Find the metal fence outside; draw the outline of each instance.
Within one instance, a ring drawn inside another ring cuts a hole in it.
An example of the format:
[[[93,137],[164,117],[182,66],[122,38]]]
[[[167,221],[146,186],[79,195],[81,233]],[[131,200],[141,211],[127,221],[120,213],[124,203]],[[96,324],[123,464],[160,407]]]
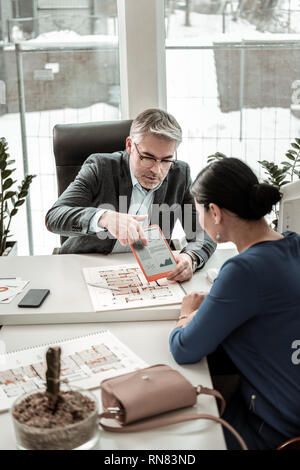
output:
[[[281,163],[291,141],[300,134],[300,41],[272,39],[268,41],[263,40],[232,42],[222,41],[192,46],[166,46],[167,68],[168,108],[179,120],[183,127],[184,133],[183,145],[178,156],[184,155],[191,167],[194,177],[205,163],[207,156],[217,151],[244,159],[258,172],[262,173],[257,161],[264,159]]]

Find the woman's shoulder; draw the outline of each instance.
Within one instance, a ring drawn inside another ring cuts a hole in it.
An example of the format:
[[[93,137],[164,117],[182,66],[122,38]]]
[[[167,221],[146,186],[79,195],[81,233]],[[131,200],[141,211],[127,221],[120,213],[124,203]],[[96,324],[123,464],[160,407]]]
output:
[[[286,263],[290,263],[300,259],[300,235],[294,232],[289,231],[283,233],[284,237],[277,240],[258,243],[250,247],[244,251],[229,259],[224,263],[220,271],[229,272],[238,276],[251,276],[258,277],[266,275],[270,277],[274,273],[279,269],[282,270],[283,265]]]
[[[236,267],[241,266],[239,267],[246,266],[249,264],[252,257],[248,255],[250,254],[245,252],[248,250],[239,253],[225,261],[221,269],[223,269],[226,267]]]
[[[252,302],[252,297],[255,296],[258,300],[259,296],[259,283],[257,273],[257,269],[248,258],[239,254],[227,260],[222,266],[216,279],[215,280],[210,293],[215,298],[230,299],[239,299],[239,301],[247,301]]]
[[[255,282],[256,276],[256,269],[252,261],[249,257],[244,255],[244,253],[240,253],[230,258],[224,263],[220,269],[218,277],[222,282],[226,281],[238,285],[246,283]]]

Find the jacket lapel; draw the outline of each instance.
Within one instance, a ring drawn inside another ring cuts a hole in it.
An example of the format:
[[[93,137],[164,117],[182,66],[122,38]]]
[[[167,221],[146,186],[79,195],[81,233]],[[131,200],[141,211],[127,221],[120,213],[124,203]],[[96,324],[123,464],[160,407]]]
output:
[[[153,204],[160,204],[164,202],[165,202],[165,197],[167,189],[167,183],[168,175],[163,182],[160,187],[154,194],[154,199]]]
[[[120,192],[119,190],[118,212],[128,213],[129,208],[131,199],[132,191],[132,183],[129,164],[129,155],[125,150],[123,153],[121,162],[122,168],[119,184]]]

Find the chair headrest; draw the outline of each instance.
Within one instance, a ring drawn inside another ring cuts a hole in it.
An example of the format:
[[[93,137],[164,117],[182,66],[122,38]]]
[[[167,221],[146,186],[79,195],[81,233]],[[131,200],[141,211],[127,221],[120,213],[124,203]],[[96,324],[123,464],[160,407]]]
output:
[[[53,142],[56,167],[63,166],[77,166],[81,167],[88,156],[94,153],[112,153],[116,151],[121,151],[125,149],[125,141],[129,133],[132,121],[130,120],[117,121],[99,122],[76,124],[60,124],[55,126],[53,132]]]

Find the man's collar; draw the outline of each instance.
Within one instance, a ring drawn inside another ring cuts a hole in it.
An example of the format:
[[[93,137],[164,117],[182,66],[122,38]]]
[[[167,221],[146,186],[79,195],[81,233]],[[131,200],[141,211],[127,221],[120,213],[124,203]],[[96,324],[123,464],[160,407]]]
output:
[[[137,185],[141,186],[137,179],[134,175],[131,168],[130,161],[130,157],[129,160],[129,166],[131,178],[133,188],[134,187]]]

